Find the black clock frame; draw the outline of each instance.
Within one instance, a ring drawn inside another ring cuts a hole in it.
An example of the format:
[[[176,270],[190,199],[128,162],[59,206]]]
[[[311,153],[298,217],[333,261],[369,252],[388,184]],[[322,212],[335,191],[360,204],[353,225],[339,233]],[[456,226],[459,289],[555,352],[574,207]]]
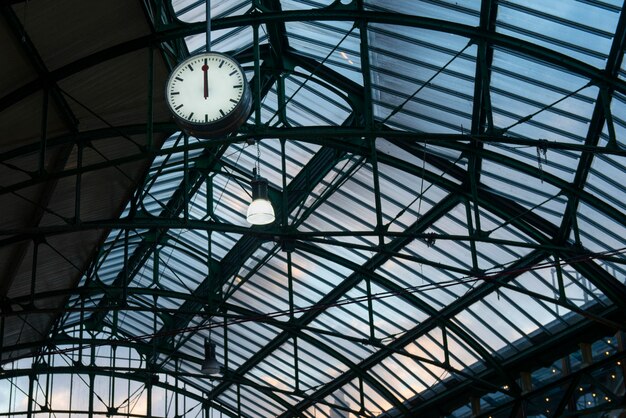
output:
[[[208,122],[194,123],[180,117],[173,109],[169,100],[165,101],[177,124],[183,132],[191,136],[202,139],[215,139],[236,131],[248,118],[251,112],[252,106],[252,96],[250,87],[242,67],[235,59],[225,54],[216,52],[210,52],[207,54],[216,55],[220,55],[232,61],[238,68],[244,76],[243,89],[242,95],[240,101],[232,110],[219,120]],[[167,96],[167,91],[172,75],[176,73],[179,68],[185,65],[190,58],[194,58],[197,56],[193,56],[187,58],[177,65],[171,72],[166,83],[166,98]],[[199,56],[206,54],[205,52],[197,55]]]

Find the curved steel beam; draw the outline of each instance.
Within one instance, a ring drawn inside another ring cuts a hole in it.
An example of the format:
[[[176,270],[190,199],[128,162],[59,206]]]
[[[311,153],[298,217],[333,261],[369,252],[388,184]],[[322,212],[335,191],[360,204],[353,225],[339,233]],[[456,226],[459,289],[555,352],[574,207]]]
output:
[[[100,366],[93,366],[72,364],[67,366],[52,366],[45,364],[33,364],[32,366],[13,370],[3,370],[0,379],[7,379],[40,374],[45,374],[49,375],[54,374],[82,374],[116,378],[139,382],[147,385],[159,387],[172,392],[185,396],[198,402],[203,405],[207,403],[212,407],[232,418],[238,418],[237,413],[212,400],[208,400],[202,396],[172,384],[165,382],[160,382],[157,375],[151,373],[142,368],[128,369],[124,369],[128,372],[122,372],[116,369],[111,369]],[[172,371],[169,375],[176,376],[189,376],[186,374],[178,374]],[[55,410],[51,408],[50,412],[54,414]],[[19,411],[11,411],[16,414]],[[98,412],[96,411],[87,411],[90,412]],[[203,375],[200,377],[207,377]]]
[[[292,322],[296,328],[305,327],[315,319],[320,314],[324,312],[324,308],[335,302],[362,280],[361,274],[357,272],[353,272],[338,285],[313,305],[312,309],[304,313]],[[238,373],[244,374],[253,368],[272,352],[286,342],[291,337],[288,332],[283,331],[264,346],[237,369]],[[442,202],[436,206],[418,220],[415,223],[409,230],[419,232],[423,231],[437,219],[444,215],[453,207],[458,203],[458,196],[450,195]],[[371,258],[359,268],[364,271],[373,270],[384,263],[390,256],[381,254],[377,254]],[[397,238],[387,245],[389,248],[404,247],[405,242],[411,238]],[[220,384],[213,391],[210,396],[214,397],[225,391],[229,386]]]
[[[289,127],[256,127],[252,125],[244,125],[239,136],[212,140],[212,144],[220,145],[241,142],[251,138],[270,139],[302,140],[317,144],[332,145],[330,141],[326,142],[323,138],[339,138],[346,142],[354,141],[361,142],[362,137],[382,137],[399,141],[408,144],[427,142],[430,144],[447,148],[452,147],[456,150],[458,142],[476,141],[488,144],[503,144],[535,148],[540,145],[548,150],[559,150],[577,152],[585,152],[626,158],[626,150],[600,146],[557,141],[549,141],[538,138],[533,139],[489,134],[470,134],[409,132],[387,128],[375,127],[371,129],[363,127],[317,126]],[[108,139],[112,137],[142,135],[146,132],[146,124],[135,124],[78,132],[74,134],[64,134],[47,139],[48,146],[54,147],[66,144],[86,143]],[[207,148],[205,143],[194,143],[187,146],[181,145],[163,149],[142,152],[131,156],[133,161],[173,153]],[[0,162],[39,152],[40,142],[35,142],[0,153]],[[153,132],[166,133],[175,133],[180,128],[172,121],[153,124]]]
[[[357,376],[368,382],[380,395],[404,413],[408,413],[408,409],[406,409],[400,400],[376,378],[368,374],[365,370],[361,370],[359,366],[340,353],[332,347],[302,331],[306,328],[296,326],[289,322],[272,321],[267,323],[269,323],[280,328],[286,333],[295,335],[309,343],[348,367]],[[258,315],[258,313],[241,307],[236,305],[229,304],[229,310],[251,316]]]
[[[360,20],[371,23],[407,26],[429,30],[449,33],[471,39],[484,41],[492,45],[514,51],[545,62],[586,77],[598,84],[612,85],[619,92],[626,93],[626,82],[606,74],[603,70],[592,66],[565,54],[554,51],[536,44],[483,28],[437,19],[399,13],[375,11],[353,10],[344,10],[337,8],[324,8],[324,9],[269,12],[228,17],[214,20],[211,25],[215,30],[228,28],[280,22],[307,21],[355,21]],[[156,35],[164,40],[177,37],[200,33],[205,29],[203,21],[164,31]]]
[[[610,102],[613,92],[612,87],[600,86],[584,144],[594,146],[599,143],[605,124],[608,124],[609,133],[614,135],[613,121],[610,112]],[[607,61],[605,73],[611,77],[617,77],[621,69],[626,45],[626,5],[624,5],[621,12]],[[576,221],[575,217],[578,212],[580,198],[576,195],[571,195],[568,200],[561,225],[558,239],[563,242],[568,239]],[[595,157],[594,153],[582,153],[579,160],[573,183],[576,188],[583,189],[591,172],[592,163]]]
[[[354,21],[359,20],[372,23],[407,26],[453,34],[467,38],[481,41],[529,56],[583,76],[600,85],[607,85],[626,95],[626,82],[599,69],[569,56],[508,35],[480,28],[442,20],[405,14],[374,11],[327,9],[316,9],[249,14],[212,20],[212,29],[216,30],[248,26],[299,21]],[[52,81],[58,81],[106,60],[150,46],[158,46],[160,43],[206,32],[206,22],[187,24],[179,23],[158,32],[121,43],[83,58],[50,72],[49,76]],[[42,88],[42,81],[38,79],[17,89],[0,99],[0,110],[1,110]]]
[[[507,269],[500,278],[493,281],[484,282],[470,293],[452,303],[410,330],[388,344],[389,348],[383,348],[358,364],[361,369],[367,371],[388,357],[431,330],[443,321],[449,324],[450,319],[471,304],[480,300],[498,287],[497,282],[501,280],[509,281],[515,279],[525,267],[533,265],[546,258],[542,251],[534,251]],[[312,398],[322,398],[335,390],[351,381],[355,376],[349,371],[312,394]],[[510,387],[517,387],[517,385],[500,364],[487,353],[487,361],[492,365],[498,365],[495,369],[499,378],[505,377]],[[402,290],[386,279],[378,283],[384,287],[390,286],[391,289],[401,292],[399,296],[404,296]],[[305,400],[296,406],[301,411],[311,405],[310,401]],[[487,351],[474,341],[472,347],[477,345],[481,354]],[[409,298],[414,300],[410,303],[419,303],[418,307],[423,304],[418,298]],[[284,413],[280,418],[288,418]],[[455,333],[461,328],[455,327]],[[374,276],[373,280],[380,280]]]
[[[626,214],[587,191],[576,188],[569,183],[552,174],[542,171],[538,168],[488,150],[480,150],[480,154],[483,159],[491,160],[520,172],[536,177],[543,176],[543,180],[562,190],[569,195],[578,195],[581,200],[612,218],[617,222],[626,225]],[[43,236],[66,233],[95,228],[131,228],[134,222],[140,226],[143,222],[155,224],[150,220],[138,219],[106,220],[70,225],[62,225],[36,228],[24,228],[17,230],[8,230],[0,231],[0,236],[11,236],[0,241],[1,246],[28,239],[37,236]],[[459,186],[434,173],[422,169],[397,158],[381,153],[378,157],[379,162],[401,170],[418,177],[424,176],[425,180],[434,183],[451,191],[464,192]],[[334,141],[320,142],[319,137],[316,142],[312,137],[310,142],[325,145],[331,145],[337,149],[366,156],[370,155],[371,151],[363,141],[350,141],[337,137]],[[197,228],[204,229],[214,228],[220,231],[243,233],[247,233],[249,228],[225,225],[211,222],[199,224],[192,220],[187,221],[187,226],[181,221],[164,221],[165,226],[172,228],[182,228],[189,227],[195,222]],[[477,151],[466,144],[450,142],[450,148],[455,149],[470,155]],[[416,154],[423,155],[423,149],[418,146],[414,146]],[[449,161],[438,158],[441,164],[451,165]],[[465,180],[464,175],[459,175],[458,180]],[[281,129],[268,131],[278,134]],[[427,154],[428,159],[436,158]]]

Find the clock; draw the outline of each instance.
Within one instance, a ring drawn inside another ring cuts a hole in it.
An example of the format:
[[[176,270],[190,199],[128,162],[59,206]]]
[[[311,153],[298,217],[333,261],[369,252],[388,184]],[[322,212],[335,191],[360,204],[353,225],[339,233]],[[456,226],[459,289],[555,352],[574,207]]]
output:
[[[166,86],[166,98],[168,106],[179,126],[188,134],[200,138],[215,138],[237,130],[247,119],[251,111],[252,101],[250,90],[244,71],[238,63],[230,56],[214,52],[208,52],[191,56],[176,66],[169,76]]]

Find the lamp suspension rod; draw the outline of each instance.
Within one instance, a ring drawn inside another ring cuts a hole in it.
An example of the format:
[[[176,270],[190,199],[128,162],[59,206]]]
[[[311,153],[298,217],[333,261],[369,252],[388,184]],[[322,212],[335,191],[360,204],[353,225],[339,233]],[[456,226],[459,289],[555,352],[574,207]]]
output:
[[[256,173],[259,177],[261,176],[260,163],[261,159],[260,140],[256,138],[257,161],[256,159]]]
[[[210,52],[211,50],[211,4],[210,0],[206,0],[206,11],[205,9],[206,17],[206,52]]]

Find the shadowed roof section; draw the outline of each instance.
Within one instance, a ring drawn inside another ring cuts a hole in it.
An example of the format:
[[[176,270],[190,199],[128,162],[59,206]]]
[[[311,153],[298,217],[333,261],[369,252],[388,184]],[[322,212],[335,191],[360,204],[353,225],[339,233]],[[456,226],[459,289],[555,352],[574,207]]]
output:
[[[1,8],[0,42],[3,53],[3,63],[0,76],[0,153],[2,224],[0,255],[0,295],[4,301],[3,312],[13,313],[4,322],[3,346],[28,346],[37,341],[44,343],[56,313],[25,313],[34,306],[43,311],[55,312],[67,301],[67,295],[53,293],[73,289],[98,252],[98,247],[107,234],[106,230],[75,231],[51,236],[21,236],[21,231],[51,225],[76,225],[82,222],[118,217],[149,166],[151,159],[149,152],[159,148],[165,136],[164,131],[148,133],[147,123],[169,121],[163,102],[163,85],[167,72],[162,53],[148,42],[132,51],[113,54],[106,58],[90,59],[103,51],[110,51],[130,40],[148,36],[154,32],[144,8],[137,2],[116,1],[91,3],[76,1],[43,1],[39,2],[4,2]],[[28,348],[2,352],[2,361],[33,351]],[[36,302],[28,297],[32,292],[53,294]],[[124,163],[124,158],[139,154],[143,156]],[[90,135],[103,130],[109,131],[104,135]],[[141,131],[125,129],[141,125]]]
[[[626,74],[624,63],[626,20],[622,2],[605,0],[542,2],[515,0],[421,0],[397,2],[378,0],[214,0],[210,3],[212,51],[231,55],[242,65],[254,99],[250,116],[238,130],[208,141],[180,132],[165,109],[164,88],[169,70],[188,57],[206,50],[205,0],[11,1],[0,6],[0,47],[8,65],[0,67],[0,269],[1,389],[29,376],[33,395],[34,376],[88,376],[79,387],[89,391],[90,411],[153,416],[213,415],[248,418],[554,416],[609,412],[624,400],[626,261]],[[277,220],[267,226],[250,226],[245,217],[256,172],[265,178]],[[200,372],[208,354],[224,367],[218,379]],[[36,407],[63,410],[54,400]],[[126,387],[122,402],[112,389]]]

